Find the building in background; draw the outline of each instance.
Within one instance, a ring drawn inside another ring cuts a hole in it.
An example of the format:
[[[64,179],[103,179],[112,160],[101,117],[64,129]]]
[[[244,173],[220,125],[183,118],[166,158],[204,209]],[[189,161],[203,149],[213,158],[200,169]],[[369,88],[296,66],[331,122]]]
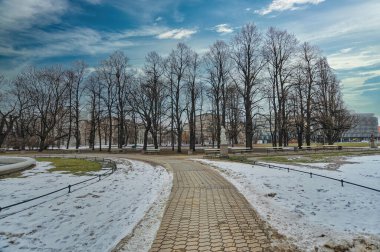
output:
[[[379,133],[378,118],[372,113],[355,113],[357,114],[353,114],[357,117],[357,123],[355,127],[349,130],[345,133],[344,133],[342,137],[342,141],[356,142],[365,141],[369,141],[371,137],[372,133],[377,140],[379,137]]]

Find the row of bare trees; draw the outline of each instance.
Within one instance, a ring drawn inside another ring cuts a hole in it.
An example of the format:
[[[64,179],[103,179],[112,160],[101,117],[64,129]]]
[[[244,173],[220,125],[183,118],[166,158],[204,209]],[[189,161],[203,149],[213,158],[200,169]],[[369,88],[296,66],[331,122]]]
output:
[[[204,144],[204,131],[211,130],[214,141],[219,148],[222,127],[226,128],[229,142],[237,145],[240,132],[244,133],[246,147],[251,148],[260,126],[269,129],[273,146],[287,146],[291,139],[297,139],[298,146],[310,145],[313,137],[320,134],[330,144],[338,140],[342,133],[352,127],[354,119],[344,106],[340,89],[339,81],[318,48],[307,43],[300,44],[295,36],[284,30],[269,28],[265,34],[261,33],[254,24],[247,24],[228,42],[216,41],[202,57],[183,43],[179,43],[165,59],[156,52],[148,53],[142,69],[133,69],[129,64],[127,56],[121,51],[114,52],[91,72],[84,62],[77,62],[65,69],[59,66],[46,67],[41,69],[31,67],[22,72],[13,81],[7,82],[0,78],[2,85],[0,119],[0,147],[10,135],[15,142],[7,144],[23,148],[36,145],[41,151],[51,145],[70,147],[73,142],[77,150],[86,141],[93,150],[98,143],[101,150],[103,142],[109,152],[115,143],[121,148],[128,143],[137,143],[138,128],[144,128],[144,150],[150,136],[156,149],[161,144],[163,135],[170,135],[171,148],[181,152],[185,123],[189,134],[189,149],[195,151],[200,124],[200,143]],[[203,117],[207,111],[211,112],[213,122],[211,129],[205,129]],[[89,134],[83,140],[80,125],[82,119],[89,123]]]
[[[19,74],[15,80],[11,83],[4,84],[1,102],[6,113],[1,112],[1,119],[5,125],[2,129],[2,134],[7,137],[11,132],[18,142],[12,144],[19,146],[22,150],[27,146],[37,146],[42,150],[52,142],[56,142],[60,145],[63,138],[67,139],[68,143],[73,136],[75,139],[75,146],[80,147],[80,136],[79,123],[81,110],[80,105],[83,92],[82,84],[84,77],[86,65],[82,62],[78,62],[70,69],[62,70],[60,66],[47,67],[42,69],[38,69],[31,67]],[[0,140],[0,146],[4,143],[5,137]]]

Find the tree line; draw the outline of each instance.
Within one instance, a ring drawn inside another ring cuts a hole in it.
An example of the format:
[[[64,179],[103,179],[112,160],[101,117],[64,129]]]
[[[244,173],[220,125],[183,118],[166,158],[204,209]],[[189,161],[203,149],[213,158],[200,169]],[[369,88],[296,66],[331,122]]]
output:
[[[243,26],[229,42],[219,40],[212,44],[205,54],[201,56],[184,43],[178,43],[166,58],[155,52],[146,54],[144,67],[136,70],[130,66],[128,58],[122,51],[115,51],[105,59],[91,72],[84,61],[79,61],[66,68],[56,65],[39,68],[31,66],[20,73],[12,80],[5,81],[4,77],[0,78],[1,87],[0,100],[0,146],[6,143],[20,148],[37,147],[41,151],[53,144],[67,147],[74,142],[77,149],[83,144],[80,123],[84,117],[89,125],[88,146],[95,150],[96,140],[110,152],[114,135],[119,149],[129,142],[137,143],[138,129],[143,128],[144,141],[143,148],[147,149],[148,137],[152,138],[155,149],[161,145],[163,133],[169,135],[172,151],[181,152],[185,124],[189,134],[189,148],[195,152],[197,130],[200,124],[201,144],[204,144],[203,133],[206,129],[202,126],[206,112],[212,115],[212,129],[213,143],[219,148],[222,126],[226,129],[228,141],[237,145],[239,134],[244,134],[246,148],[252,148],[257,133],[260,127],[268,128],[273,146],[286,146],[295,138],[300,149],[305,144],[309,147],[313,139],[331,144],[337,141],[343,133],[353,126],[355,119],[346,108],[342,98],[340,83],[325,57],[318,48],[306,42],[302,43],[290,32],[271,27],[263,34],[252,22]]]

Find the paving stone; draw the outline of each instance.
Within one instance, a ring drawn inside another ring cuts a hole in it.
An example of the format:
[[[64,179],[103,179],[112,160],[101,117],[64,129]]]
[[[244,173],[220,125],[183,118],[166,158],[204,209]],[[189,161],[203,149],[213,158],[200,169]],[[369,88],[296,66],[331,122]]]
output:
[[[261,251],[271,245],[266,234],[268,232],[262,228],[262,222],[258,217],[255,211],[244,197],[237,191],[235,187],[214,170],[198,163],[186,160],[164,160],[171,165],[173,173],[173,187],[161,225],[150,251],[187,251]]]
[[[172,248],[175,250],[184,250],[186,246],[187,245],[176,245]]]

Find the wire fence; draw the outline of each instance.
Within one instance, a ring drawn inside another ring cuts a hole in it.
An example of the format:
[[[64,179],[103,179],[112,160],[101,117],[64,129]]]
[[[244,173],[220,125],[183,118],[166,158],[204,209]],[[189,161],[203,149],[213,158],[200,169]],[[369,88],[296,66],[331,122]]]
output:
[[[256,165],[273,169],[283,170],[287,170],[287,172],[293,171],[296,172],[304,174],[308,174],[310,177],[311,179],[314,175],[316,177],[320,177],[336,181],[340,182],[340,183],[343,188],[344,184],[347,184],[363,188],[378,192],[380,192],[380,189],[378,189],[362,185],[348,181],[347,181],[343,179],[339,179],[323,175],[311,172],[304,171],[292,168],[279,166],[277,165],[261,163],[255,162],[254,165]]]
[[[28,199],[12,204],[4,206],[0,206],[0,211],[24,204],[28,202],[32,201],[51,195],[62,191],[67,190],[68,193],[71,193],[73,187],[82,184],[86,183],[90,181],[95,180],[99,181],[103,178],[107,177],[114,173],[117,169],[116,162],[112,161],[113,160],[108,159],[93,157],[80,157],[74,156],[74,158],[90,160],[102,162],[103,166],[106,166],[111,168],[101,174],[92,175],[88,175],[86,176],[91,176],[91,178],[77,182],[61,188],[42,195],[32,198]],[[60,156],[45,155],[41,156],[34,156],[34,158],[42,157],[41,158],[51,157],[68,158],[65,156]],[[69,158],[73,158],[72,156]]]
[[[266,148],[266,152],[267,156],[273,155],[277,155],[280,153],[288,154],[291,153],[297,154],[300,153],[312,153],[316,154],[328,152],[379,152],[380,148],[359,147],[334,146],[326,147],[310,147],[306,146],[308,147],[303,147],[302,149],[298,149],[298,147],[270,147]]]

